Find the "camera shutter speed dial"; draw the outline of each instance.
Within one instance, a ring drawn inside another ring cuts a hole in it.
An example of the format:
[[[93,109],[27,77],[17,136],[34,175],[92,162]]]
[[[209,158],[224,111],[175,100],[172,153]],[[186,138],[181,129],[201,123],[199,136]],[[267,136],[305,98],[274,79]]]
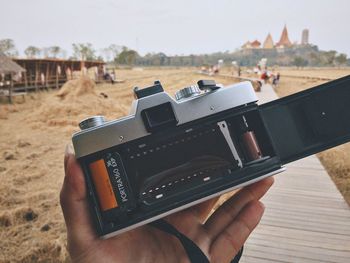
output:
[[[183,99],[196,96],[200,94],[201,92],[197,85],[193,85],[195,86],[186,87],[176,92],[175,95],[176,100],[178,100],[178,101]]]
[[[101,125],[106,122],[104,116],[93,116],[88,118],[87,118],[80,122],[79,125],[80,129],[82,130]]]

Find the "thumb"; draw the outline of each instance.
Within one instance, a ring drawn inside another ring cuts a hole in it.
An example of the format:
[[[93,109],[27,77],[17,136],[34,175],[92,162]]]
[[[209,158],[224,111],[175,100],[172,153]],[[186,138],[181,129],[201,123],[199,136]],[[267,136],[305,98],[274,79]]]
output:
[[[90,217],[89,208],[87,198],[87,193],[85,181],[82,169],[75,158],[72,147],[71,145],[67,145],[64,161],[65,175],[63,184],[60,195],[60,201],[67,229],[68,242],[76,248],[76,245],[84,247],[84,244],[88,245],[90,241],[96,238],[96,236]]]

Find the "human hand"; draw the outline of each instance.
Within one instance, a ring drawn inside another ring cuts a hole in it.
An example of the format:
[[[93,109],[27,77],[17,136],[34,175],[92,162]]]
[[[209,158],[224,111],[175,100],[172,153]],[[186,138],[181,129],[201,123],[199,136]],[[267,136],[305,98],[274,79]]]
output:
[[[60,196],[61,204],[67,228],[67,234],[68,250],[73,262],[124,262],[167,262],[182,263],[189,262],[187,255],[180,242],[173,236],[163,232],[151,226],[146,225],[105,240],[99,239],[91,222],[87,197],[85,181],[83,173],[73,154],[67,150],[64,161],[65,177]],[[242,189],[228,200],[220,207],[203,223],[203,214],[210,210],[213,204],[213,199],[201,204],[168,216],[164,219],[171,224],[179,231],[196,243],[202,250],[211,262],[230,262],[238,252],[250,234],[260,221],[264,211],[264,206],[259,200],[273,184],[273,178],[270,177]]]

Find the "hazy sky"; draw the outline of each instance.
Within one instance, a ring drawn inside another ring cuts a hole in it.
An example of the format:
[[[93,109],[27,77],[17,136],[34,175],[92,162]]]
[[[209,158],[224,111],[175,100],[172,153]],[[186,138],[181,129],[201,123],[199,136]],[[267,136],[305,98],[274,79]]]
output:
[[[169,55],[178,54],[194,54],[228,50],[232,51],[242,45],[245,41],[257,39],[263,42],[266,36],[270,31],[274,41],[278,41],[281,32],[286,22],[291,40],[300,42],[301,32],[304,28],[310,29],[310,42],[318,45],[321,49],[326,50],[334,49],[350,56],[350,1],[344,0],[251,0],[244,1],[222,0],[209,1],[205,0],[178,0],[174,1],[158,0],[57,0],[53,1],[45,0],[0,0],[1,11],[0,20],[0,38],[13,38],[18,48],[22,52],[29,44],[41,47],[59,45],[71,53],[71,43],[91,42],[97,50],[107,46],[112,43],[123,45],[136,49],[142,54],[149,52],[164,52]]]

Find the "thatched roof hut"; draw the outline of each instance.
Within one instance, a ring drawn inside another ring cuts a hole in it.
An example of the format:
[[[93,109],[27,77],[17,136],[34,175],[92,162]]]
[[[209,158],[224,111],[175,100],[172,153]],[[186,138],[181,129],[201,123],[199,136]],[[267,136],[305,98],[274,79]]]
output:
[[[0,52],[0,74],[14,74],[22,72],[25,72],[26,70],[13,61],[5,55],[4,54]]]
[[[14,75],[18,74],[19,73],[25,72],[26,70],[15,62],[2,53],[0,51],[0,78],[1,82],[0,83],[1,91],[0,96],[3,97],[8,97],[9,102],[12,103],[12,97],[15,96],[20,95],[24,97],[25,93],[14,93],[12,89],[13,89],[13,81]],[[6,80],[6,76],[9,76],[9,80]],[[4,90],[3,87],[7,88],[7,90]],[[6,81],[4,82],[3,83],[4,79],[4,76]]]

